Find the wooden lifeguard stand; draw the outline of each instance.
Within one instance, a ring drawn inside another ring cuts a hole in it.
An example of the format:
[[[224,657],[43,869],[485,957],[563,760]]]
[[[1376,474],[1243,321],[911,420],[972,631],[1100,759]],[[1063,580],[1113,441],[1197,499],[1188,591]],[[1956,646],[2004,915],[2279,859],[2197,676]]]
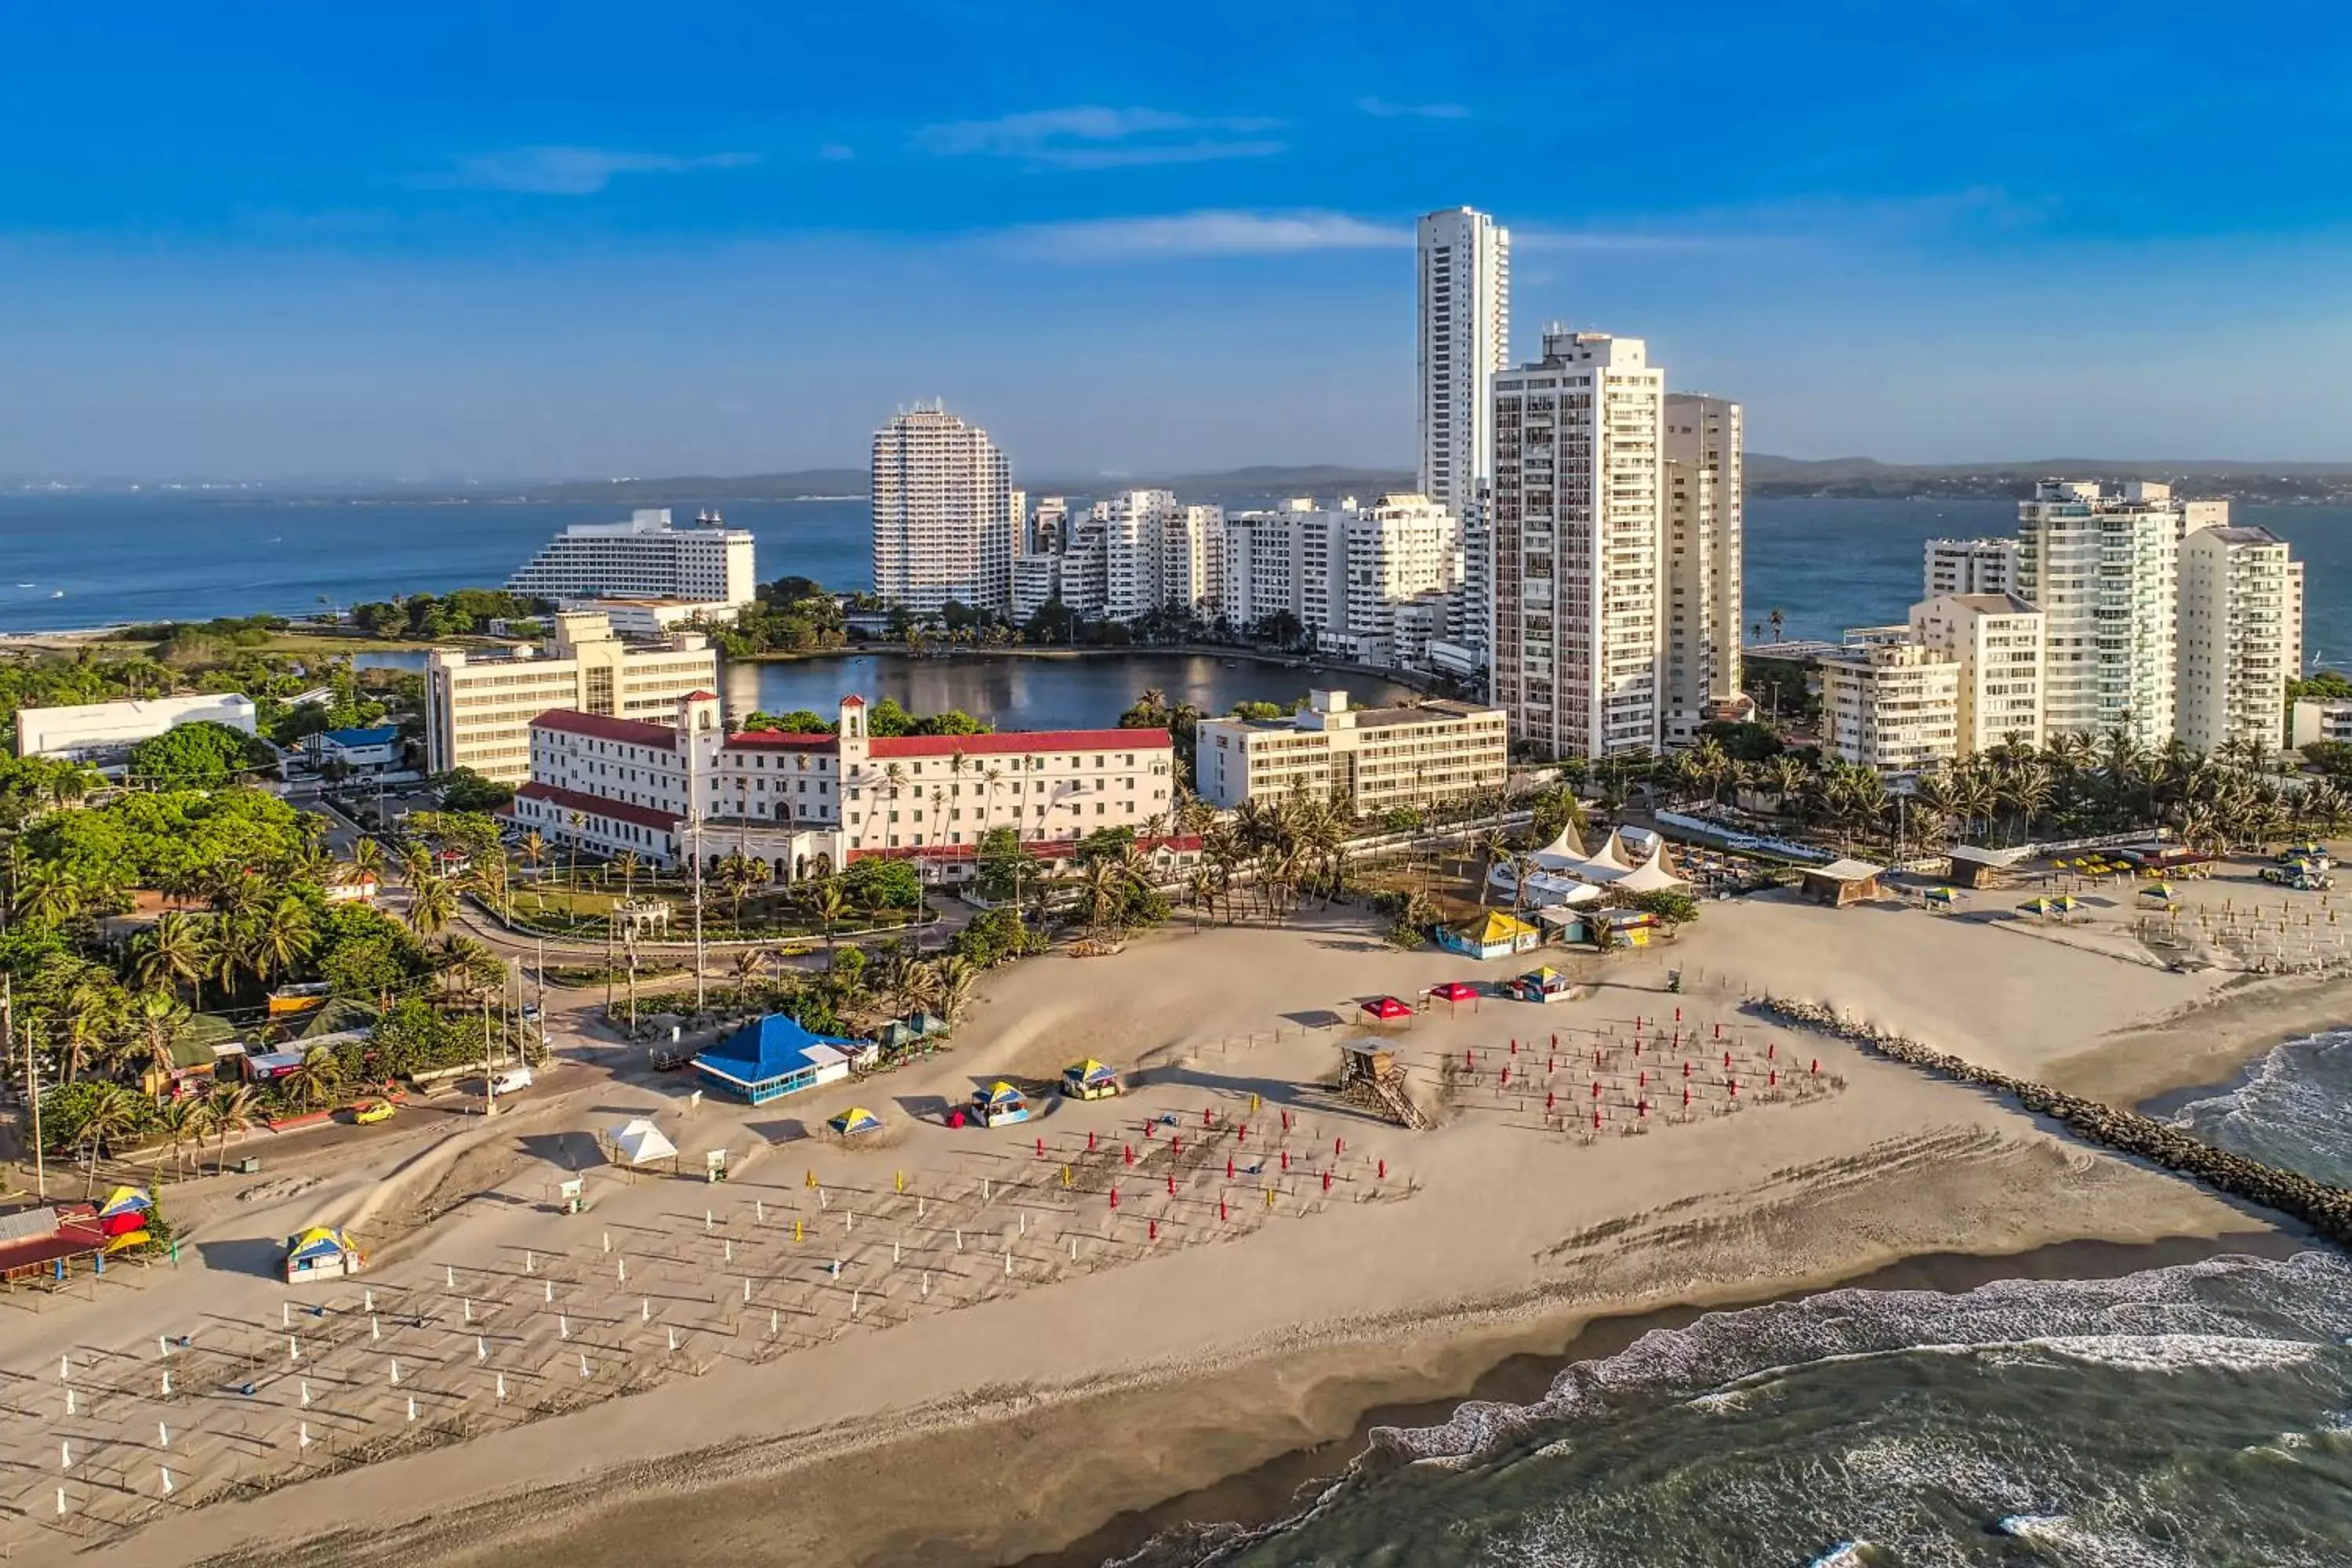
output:
[[[1339,1094],[1382,1113],[1404,1127],[1420,1131],[1430,1124],[1406,1090],[1404,1072],[1390,1042],[1370,1038],[1346,1041],[1339,1047],[1341,1056],[1339,1086]]]

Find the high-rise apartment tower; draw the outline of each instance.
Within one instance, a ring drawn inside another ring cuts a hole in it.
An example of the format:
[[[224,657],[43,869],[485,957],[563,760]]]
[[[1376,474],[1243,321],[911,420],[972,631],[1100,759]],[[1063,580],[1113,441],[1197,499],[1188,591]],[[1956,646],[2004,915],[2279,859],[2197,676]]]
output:
[[[1508,232],[1486,215],[1461,206],[1430,213],[1418,225],[1419,490],[1458,518],[1467,517],[1492,469],[1491,390],[1493,377],[1508,365]]]
[[[919,614],[935,613],[952,601],[976,609],[1009,609],[1016,527],[1007,459],[982,431],[934,404],[901,413],[875,435],[872,459],[872,554],[876,593],[887,603]]]

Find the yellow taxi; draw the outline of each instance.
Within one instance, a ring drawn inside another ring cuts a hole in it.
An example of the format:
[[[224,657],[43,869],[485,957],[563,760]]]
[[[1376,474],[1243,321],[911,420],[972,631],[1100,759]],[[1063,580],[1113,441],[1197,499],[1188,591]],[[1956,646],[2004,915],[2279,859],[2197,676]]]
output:
[[[358,1102],[354,1108],[353,1121],[359,1125],[371,1125],[390,1120],[395,1114],[395,1108],[388,1100],[375,1099]]]

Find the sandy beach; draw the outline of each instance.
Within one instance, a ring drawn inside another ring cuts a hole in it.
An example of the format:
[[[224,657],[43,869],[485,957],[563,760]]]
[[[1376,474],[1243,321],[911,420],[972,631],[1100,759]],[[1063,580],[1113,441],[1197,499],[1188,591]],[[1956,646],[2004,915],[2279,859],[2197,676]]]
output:
[[[1434,1127],[1416,1132],[1373,1120],[1328,1087],[1362,999],[1528,968],[1391,950],[1344,910],[1279,930],[1171,927],[1103,960],[1047,957],[990,974],[952,1051],[880,1079],[754,1109],[687,1101],[688,1081],[615,1068],[632,1053],[588,1046],[497,1123],[415,1128],[339,1166],[175,1185],[168,1200],[195,1239],[180,1271],[110,1276],[97,1297],[8,1306],[0,1528],[15,1561],[52,1562],[102,1544],[114,1563],[591,1563],[663,1549],[811,1563],[999,1563],[1066,1547],[1115,1518],[1353,1431],[1364,1409],[1459,1394],[1507,1356],[1558,1354],[1594,1318],[1803,1290],[1926,1254],[2011,1255],[2078,1239],[2276,1241],[2266,1218],[2165,1174],[2077,1145],[1981,1095],[1743,1014],[1753,990],[1822,1001],[1991,1064],[2126,1103],[2227,1074],[2281,1038],[2339,1018],[2352,987],[2166,969],[2132,939],[2128,910],[2049,928],[2006,918],[2014,899],[1989,893],[1958,918],[1890,905],[1832,911],[1770,896],[1719,904],[1663,949],[1559,962],[1595,987],[1574,1003],[1438,1005],[1391,1037]],[[995,1077],[1043,1081],[1087,1054],[1141,1073],[1132,1094],[1090,1104],[1045,1100],[1028,1126],[949,1131],[935,1115]],[[290,1290],[268,1275],[280,1237],[318,1219],[350,1225],[379,1249],[368,1275]],[[603,1163],[593,1132],[647,1114],[676,1139],[692,1175],[624,1175]],[[843,1147],[821,1121],[856,1102],[890,1122],[877,1147]],[[576,1165],[589,1184],[588,1214],[551,1213],[551,1188]],[[2236,877],[2198,891],[2239,911],[2264,891]],[[734,1179],[705,1184],[701,1152],[725,1147]]]

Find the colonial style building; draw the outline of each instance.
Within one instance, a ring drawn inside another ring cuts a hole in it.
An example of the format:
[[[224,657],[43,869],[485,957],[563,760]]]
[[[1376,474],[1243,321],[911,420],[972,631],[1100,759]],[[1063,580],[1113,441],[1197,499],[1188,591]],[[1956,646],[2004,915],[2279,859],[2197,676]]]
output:
[[[1129,828],[1151,848],[1179,854],[1197,846],[1171,835],[1175,784],[1171,738],[1165,729],[1035,731],[948,736],[869,737],[863,699],[844,698],[835,733],[725,732],[714,695],[689,696],[676,727],[559,710],[541,715],[531,726],[531,780],[518,792],[514,818],[551,840],[609,855],[629,849],[655,865],[677,865],[699,849],[706,859],[738,851],[766,860],[782,880],[840,868],[870,855],[918,859],[935,879],[968,875],[984,833],[1010,826],[1045,859],[1065,858],[1083,837],[1102,828]]]

